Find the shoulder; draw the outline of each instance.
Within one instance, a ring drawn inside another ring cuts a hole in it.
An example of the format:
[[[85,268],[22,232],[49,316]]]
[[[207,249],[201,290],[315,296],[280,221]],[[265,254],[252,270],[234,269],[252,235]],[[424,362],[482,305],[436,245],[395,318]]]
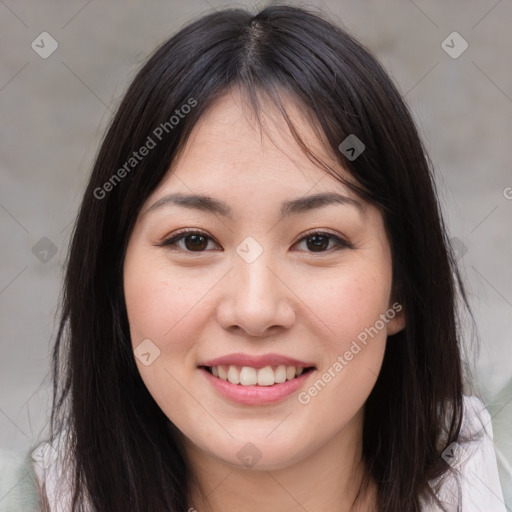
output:
[[[23,451],[0,449],[0,509],[4,512],[35,512],[40,510],[38,485],[33,471],[31,465],[30,455]]]
[[[463,423],[458,441],[451,444],[443,451],[442,458],[456,471],[448,473],[442,482],[438,497],[451,510],[461,510],[465,512],[507,512],[500,483],[494,446],[491,416],[480,399],[475,396],[464,396],[464,402]],[[439,509],[434,507],[430,508],[425,507],[424,512],[433,512]]]
[[[44,441],[26,450],[10,450],[0,449],[0,512],[67,512],[71,511],[70,472],[64,469],[64,462],[65,458],[63,436],[62,432],[52,443]]]
[[[53,441],[43,441],[34,449],[30,452],[31,466],[39,486],[44,489],[44,499],[49,512],[68,512],[71,508],[71,481],[72,473],[66,463],[68,459],[66,451],[67,444],[66,431],[61,431]]]

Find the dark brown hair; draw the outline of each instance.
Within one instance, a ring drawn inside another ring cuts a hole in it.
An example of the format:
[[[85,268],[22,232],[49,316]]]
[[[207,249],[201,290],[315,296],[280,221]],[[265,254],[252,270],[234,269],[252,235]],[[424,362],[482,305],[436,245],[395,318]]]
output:
[[[378,484],[378,509],[383,512],[419,512],[420,497],[429,495],[428,481],[445,475],[449,468],[439,454],[459,436],[462,413],[462,373],[456,303],[458,286],[466,308],[466,297],[443,224],[429,160],[405,102],[377,60],[350,35],[311,10],[276,4],[255,14],[239,9],[220,10],[190,23],[157,49],[134,79],[117,110],[98,153],[74,229],[65,279],[62,315],[53,355],[54,388],[51,433],[66,432],[67,455],[74,468],[74,512],[87,500],[96,512],[186,511],[190,472],[176,436],[169,433],[168,420],[143,383],[134,360],[123,293],[122,270],[127,243],[140,208],[168,171],[203,112],[232,87],[238,87],[257,115],[271,100],[281,111],[298,143],[310,158],[382,211],[393,255],[393,296],[406,310],[406,328],[388,339],[382,370],[365,406],[362,455],[368,472]],[[300,139],[284,108],[282,93],[292,97],[320,131],[331,152],[352,178],[348,184],[335,170],[316,158]],[[132,168],[125,165],[162,124],[166,129],[154,148]],[[365,144],[365,151],[355,160],[348,159],[337,147],[351,134]],[[197,102],[176,125],[169,120],[182,105],[191,104]]]

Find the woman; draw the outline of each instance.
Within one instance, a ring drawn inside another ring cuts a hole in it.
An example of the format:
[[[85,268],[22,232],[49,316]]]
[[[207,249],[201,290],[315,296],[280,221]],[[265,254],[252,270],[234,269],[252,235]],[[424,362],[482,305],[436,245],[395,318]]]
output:
[[[50,510],[152,511],[229,510],[401,511],[505,509],[497,477],[489,415],[477,397],[465,397],[456,313],[457,290],[466,305],[464,289],[448,244],[428,160],[406,105],[376,59],[348,34],[312,12],[289,6],[271,6],[254,15],[242,10],[220,11],[196,20],[162,45],[139,72],[121,103],[99,151],[75,227],[67,269],[62,318],[54,352],[54,404],[51,421],[51,442],[36,466],[42,499]]]

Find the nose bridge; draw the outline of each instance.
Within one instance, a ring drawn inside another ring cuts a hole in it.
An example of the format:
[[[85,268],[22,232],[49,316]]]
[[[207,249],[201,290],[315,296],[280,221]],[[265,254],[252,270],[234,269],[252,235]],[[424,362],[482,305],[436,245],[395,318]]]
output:
[[[276,271],[270,250],[265,250],[253,237],[248,237],[237,247],[233,262],[234,268],[228,285],[227,298],[222,319],[226,327],[235,325],[254,335],[262,335],[266,329],[275,326],[290,326],[294,318],[294,314],[287,287],[281,281]]]
[[[257,308],[262,310],[266,308],[270,310],[275,307],[275,293],[281,290],[274,282],[277,278],[269,268],[271,264],[271,252],[269,248],[265,250],[253,237],[248,237],[236,248],[237,256],[235,259],[234,291],[236,291],[237,301],[249,308]]]

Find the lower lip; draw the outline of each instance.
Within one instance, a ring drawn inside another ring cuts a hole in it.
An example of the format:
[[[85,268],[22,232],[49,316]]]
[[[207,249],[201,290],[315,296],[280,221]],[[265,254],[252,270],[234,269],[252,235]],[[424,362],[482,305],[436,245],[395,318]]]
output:
[[[235,385],[229,382],[216,377],[205,369],[199,368],[216,391],[226,398],[243,405],[257,405],[275,403],[296,392],[315,371],[311,370],[292,380],[270,386],[262,386],[252,385],[248,386],[240,385]]]

